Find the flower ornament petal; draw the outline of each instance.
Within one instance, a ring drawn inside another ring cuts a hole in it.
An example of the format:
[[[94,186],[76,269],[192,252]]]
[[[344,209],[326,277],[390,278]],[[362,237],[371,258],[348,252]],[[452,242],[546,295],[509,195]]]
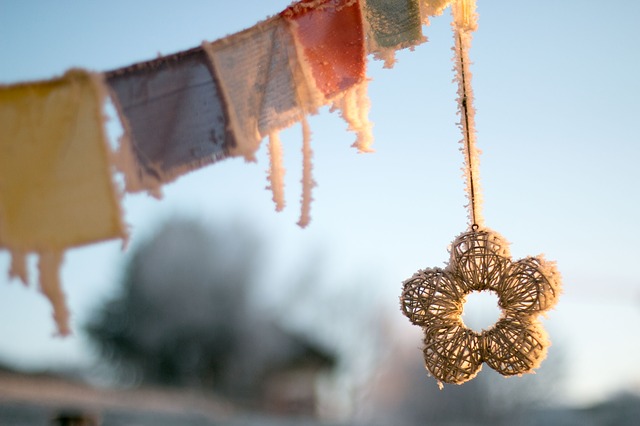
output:
[[[482,366],[482,355],[479,335],[460,324],[443,324],[438,324],[424,329],[425,333],[423,354],[425,365],[429,372],[440,382],[455,384],[460,384],[472,379],[478,374]]]
[[[500,297],[500,305],[508,314],[535,315],[543,313],[556,305],[561,291],[561,279],[554,262],[547,262],[540,256],[525,258],[511,264],[505,272],[505,277],[498,286]]]
[[[434,320],[440,322],[450,320],[455,324],[462,313],[463,306],[461,302],[462,292],[449,272],[438,268],[420,270],[404,282],[401,300],[401,308],[404,314],[415,325],[425,326]]]
[[[487,229],[466,232],[457,237],[452,244],[449,266],[459,276],[461,281],[466,284],[466,291],[496,290],[500,280],[510,261],[509,245],[499,234]]]
[[[535,319],[523,320],[519,318],[511,318],[507,317],[499,321],[494,327],[483,334],[483,356],[485,363],[504,376],[519,375],[531,372],[539,366],[545,358],[549,342],[547,334],[539,321]]]

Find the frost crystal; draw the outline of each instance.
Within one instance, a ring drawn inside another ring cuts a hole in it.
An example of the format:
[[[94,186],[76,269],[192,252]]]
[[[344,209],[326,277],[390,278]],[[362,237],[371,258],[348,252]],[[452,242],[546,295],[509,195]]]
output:
[[[270,167],[270,171],[268,176],[268,180],[270,183],[267,189],[271,189],[273,196],[273,200],[276,207],[276,211],[282,211],[285,205],[284,194],[284,178],[285,170],[282,164],[282,150],[281,141],[277,132],[275,132],[269,135],[269,145]]]
[[[310,145],[311,133],[307,120],[303,118],[302,122],[303,136],[303,146],[302,150],[303,156],[302,197],[301,210],[301,216],[298,225],[303,228],[309,224],[310,220],[310,208],[312,199],[312,188],[316,185],[312,175],[312,158],[313,152]]]

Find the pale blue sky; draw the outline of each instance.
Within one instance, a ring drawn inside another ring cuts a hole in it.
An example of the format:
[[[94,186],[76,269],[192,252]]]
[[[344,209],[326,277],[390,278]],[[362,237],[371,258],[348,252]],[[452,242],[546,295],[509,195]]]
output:
[[[565,294],[546,322],[555,345],[566,350],[573,399],[593,399],[620,387],[640,391],[640,277],[638,273],[640,200],[640,137],[636,127],[640,91],[637,20],[640,4],[634,0],[607,3],[591,0],[567,0],[560,2],[479,1],[480,22],[471,53],[473,69],[486,224],[511,241],[514,258],[543,253],[556,262],[564,278]],[[163,219],[177,213],[215,222],[235,217],[251,220],[265,235],[280,274],[287,274],[304,255],[313,255],[317,247],[327,250],[332,276],[377,276],[374,284],[393,313],[402,281],[419,268],[443,265],[448,258],[446,247],[467,226],[463,188],[451,56],[452,37],[448,10],[424,29],[429,42],[411,51],[399,52],[396,68],[383,71],[381,62],[369,61],[371,114],[374,124],[375,154],[359,155],[350,146],[354,138],[338,115],[325,111],[311,119],[316,182],[311,225],[305,230],[298,229],[301,134],[297,126],[283,133],[287,209],[276,214],[266,184],[267,157],[263,145],[257,165],[230,159],[183,177],[165,189],[165,199],[158,201],[143,195],[125,197],[125,220],[130,224],[133,245]],[[0,0],[0,84],[53,77],[74,66],[103,71],[192,47],[246,28],[284,8],[290,1],[140,1]],[[86,344],[78,337],[54,340],[49,304],[36,291],[7,280],[8,256],[3,252],[0,257],[0,357],[27,366],[87,361]],[[77,327],[109,292],[127,255],[116,241],[68,252],[62,278]],[[411,327],[398,311],[398,327]]]

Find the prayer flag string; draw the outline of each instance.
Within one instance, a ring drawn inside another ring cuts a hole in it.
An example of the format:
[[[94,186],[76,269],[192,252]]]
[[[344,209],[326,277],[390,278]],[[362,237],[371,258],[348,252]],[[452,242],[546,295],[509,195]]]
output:
[[[396,49],[411,48],[425,41],[421,26],[432,16],[439,15],[452,0],[301,0],[275,15],[243,31],[185,51],[101,73],[75,69],[50,80],[0,86],[0,247],[11,252],[10,277],[29,283],[25,257],[30,253],[39,254],[40,288],[51,301],[59,334],[69,334],[69,316],[58,276],[65,249],[117,238],[128,238],[120,206],[121,195],[113,180],[114,168],[124,173],[124,191],[131,193],[143,191],[160,198],[162,186],[191,171],[233,156],[253,161],[263,139],[268,136],[271,161],[269,181],[277,211],[284,208],[282,149],[277,132],[299,122],[303,132],[303,167],[300,226],[305,227],[309,222],[313,187],[311,133],[306,117],[325,105],[339,112],[357,138],[353,145],[359,152],[371,152],[372,126],[368,119],[370,104],[367,94],[366,58],[368,53],[392,66]],[[107,97],[111,98],[124,131],[116,151],[112,152],[105,134],[103,108]]]

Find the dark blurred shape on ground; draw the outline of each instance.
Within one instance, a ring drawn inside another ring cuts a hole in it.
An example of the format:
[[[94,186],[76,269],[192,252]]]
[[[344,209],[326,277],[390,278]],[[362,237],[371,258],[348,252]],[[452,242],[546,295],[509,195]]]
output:
[[[241,409],[214,395],[187,389],[151,387],[132,389],[100,389],[49,374],[26,374],[0,370],[0,425],[5,426],[145,426],[210,426],[271,425],[275,426],[294,425],[331,425],[306,416],[279,415]],[[74,418],[85,422],[73,423]]]

